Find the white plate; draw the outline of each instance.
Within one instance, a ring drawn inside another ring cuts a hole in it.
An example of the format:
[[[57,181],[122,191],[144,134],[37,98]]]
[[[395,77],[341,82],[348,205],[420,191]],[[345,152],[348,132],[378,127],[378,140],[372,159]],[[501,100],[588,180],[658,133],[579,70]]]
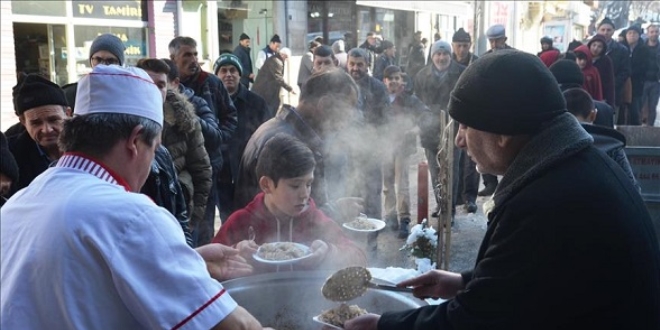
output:
[[[314,316],[313,319],[316,322],[322,324],[328,327],[328,328],[335,329],[343,330],[343,328],[327,323],[320,320],[319,317],[321,315],[316,315],[318,316]]]
[[[369,221],[376,226],[375,227],[374,229],[358,229],[354,228],[349,225],[350,222],[344,223],[343,222],[343,227],[352,231],[361,232],[368,232],[366,233],[372,232],[376,232],[381,230],[385,228],[386,224],[384,221],[372,218],[368,218],[367,221]]]
[[[253,254],[253,258],[257,261],[267,264],[276,265],[285,265],[292,264],[307,258],[311,256],[311,252],[310,248],[302,244],[293,242],[285,242],[287,243],[291,243],[304,250],[306,254],[303,256],[298,258],[283,260],[269,260],[261,258],[258,254],[261,247],[257,250],[257,253]],[[278,243],[276,242],[270,242],[273,243]]]

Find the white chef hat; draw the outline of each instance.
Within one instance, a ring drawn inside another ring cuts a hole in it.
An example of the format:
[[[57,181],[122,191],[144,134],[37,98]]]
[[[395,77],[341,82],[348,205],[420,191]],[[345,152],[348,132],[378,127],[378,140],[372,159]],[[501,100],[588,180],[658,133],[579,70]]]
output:
[[[96,113],[116,113],[136,115],[153,120],[161,126],[163,125],[163,99],[160,91],[146,72],[136,67],[122,67],[115,65],[98,65],[93,68],[92,72],[82,77],[78,83],[76,98],[75,115],[82,115]]]

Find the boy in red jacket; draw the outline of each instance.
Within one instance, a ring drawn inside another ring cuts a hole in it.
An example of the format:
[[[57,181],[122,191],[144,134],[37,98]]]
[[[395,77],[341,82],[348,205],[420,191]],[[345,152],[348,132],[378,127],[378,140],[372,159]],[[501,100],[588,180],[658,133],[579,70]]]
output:
[[[261,191],[245,208],[238,210],[231,215],[214,238],[213,242],[233,246],[239,250],[241,255],[253,265],[256,273],[283,270],[276,267],[256,262],[252,256],[261,244],[272,242],[295,242],[310,246],[312,256],[290,266],[285,266],[287,270],[318,270],[323,269],[334,270],[350,266],[366,266],[366,258],[364,252],[345,236],[338,224],[317,209],[314,202],[310,197],[315,162],[313,153],[306,145],[294,137],[281,133],[271,138],[264,146],[258,161],[256,170]],[[254,240],[249,239],[249,231],[255,232]]]

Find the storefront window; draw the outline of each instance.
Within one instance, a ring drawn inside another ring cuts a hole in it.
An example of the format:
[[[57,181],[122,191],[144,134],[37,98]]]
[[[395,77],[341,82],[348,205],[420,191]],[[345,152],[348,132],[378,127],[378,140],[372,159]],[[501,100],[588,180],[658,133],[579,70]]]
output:
[[[308,25],[308,34],[306,40],[306,44],[313,40],[317,37],[322,37],[324,33],[324,20],[325,10],[324,1],[308,1],[308,15],[307,19]],[[307,45],[304,47],[307,48]]]
[[[147,46],[146,30],[142,28],[110,27],[86,26],[74,26],[76,61],[76,72],[79,77],[91,71],[91,67],[89,61],[89,49],[94,39],[99,35],[106,33],[112,33],[121,39],[126,47],[125,56],[125,65],[135,65],[139,59],[147,56]]]
[[[394,23],[395,19],[395,14],[393,10],[378,8],[376,10],[376,25],[375,29],[377,33],[383,37],[383,40],[388,40],[393,41],[395,37],[395,27]]]
[[[55,16],[66,16],[66,4],[64,0],[42,1],[16,0],[12,0],[12,14],[32,15]]]

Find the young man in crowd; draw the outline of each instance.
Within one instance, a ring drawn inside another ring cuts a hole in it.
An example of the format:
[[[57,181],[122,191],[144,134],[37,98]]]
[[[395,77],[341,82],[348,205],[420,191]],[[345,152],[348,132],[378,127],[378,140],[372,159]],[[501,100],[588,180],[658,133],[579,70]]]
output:
[[[619,119],[624,120],[620,109],[624,101],[623,96],[624,85],[631,74],[631,70],[630,53],[627,47],[613,39],[612,39],[615,29],[615,25],[609,18],[605,17],[597,26],[597,33],[605,37],[607,44],[605,55],[609,56],[612,61],[614,73],[614,78],[615,94],[614,98],[616,103],[615,110],[617,114],[617,122]]]
[[[275,34],[270,40],[269,44],[260,51],[258,52],[257,59],[255,63],[255,66],[258,71],[259,72],[267,59],[276,54],[279,53],[282,41],[279,36],[280,35]]]
[[[239,38],[239,46],[238,44],[232,53],[239,58],[239,61],[243,69],[243,74],[241,77],[240,83],[247,87],[249,89],[251,83],[254,83],[254,79],[255,75],[253,72],[253,64],[250,53],[251,50],[250,45],[251,41],[250,37],[246,33],[242,33]]]
[[[442,297],[446,302],[411,310],[364,315],[344,323],[345,330],[431,329],[659,329],[660,322],[660,249],[651,218],[639,193],[619,166],[593,146],[593,139],[566,109],[566,103],[548,68],[534,55],[514,50],[503,50],[484,56],[467,68],[458,82],[449,105],[449,114],[461,124],[455,142],[458,147],[465,148],[476,163],[479,171],[504,176],[487,211],[489,225],[478,253],[474,269],[460,274],[437,269],[397,285],[403,287],[411,286],[416,297]],[[569,299],[557,292],[570,292]],[[496,106],[492,99],[500,100]]]
[[[236,247],[245,259],[252,262],[256,273],[277,271],[281,268],[276,265],[261,264],[252,258],[261,244],[272,242],[294,242],[309,246],[311,255],[297,264],[291,266],[290,270],[335,270],[353,266],[367,266],[364,252],[353,243],[344,233],[338,223],[319,210],[310,195],[314,178],[315,158],[313,153],[303,142],[292,136],[281,133],[275,135],[265,144],[258,160],[256,170],[261,191],[248,205],[232,214],[212,241]],[[254,238],[250,237],[250,227],[254,232]]]

